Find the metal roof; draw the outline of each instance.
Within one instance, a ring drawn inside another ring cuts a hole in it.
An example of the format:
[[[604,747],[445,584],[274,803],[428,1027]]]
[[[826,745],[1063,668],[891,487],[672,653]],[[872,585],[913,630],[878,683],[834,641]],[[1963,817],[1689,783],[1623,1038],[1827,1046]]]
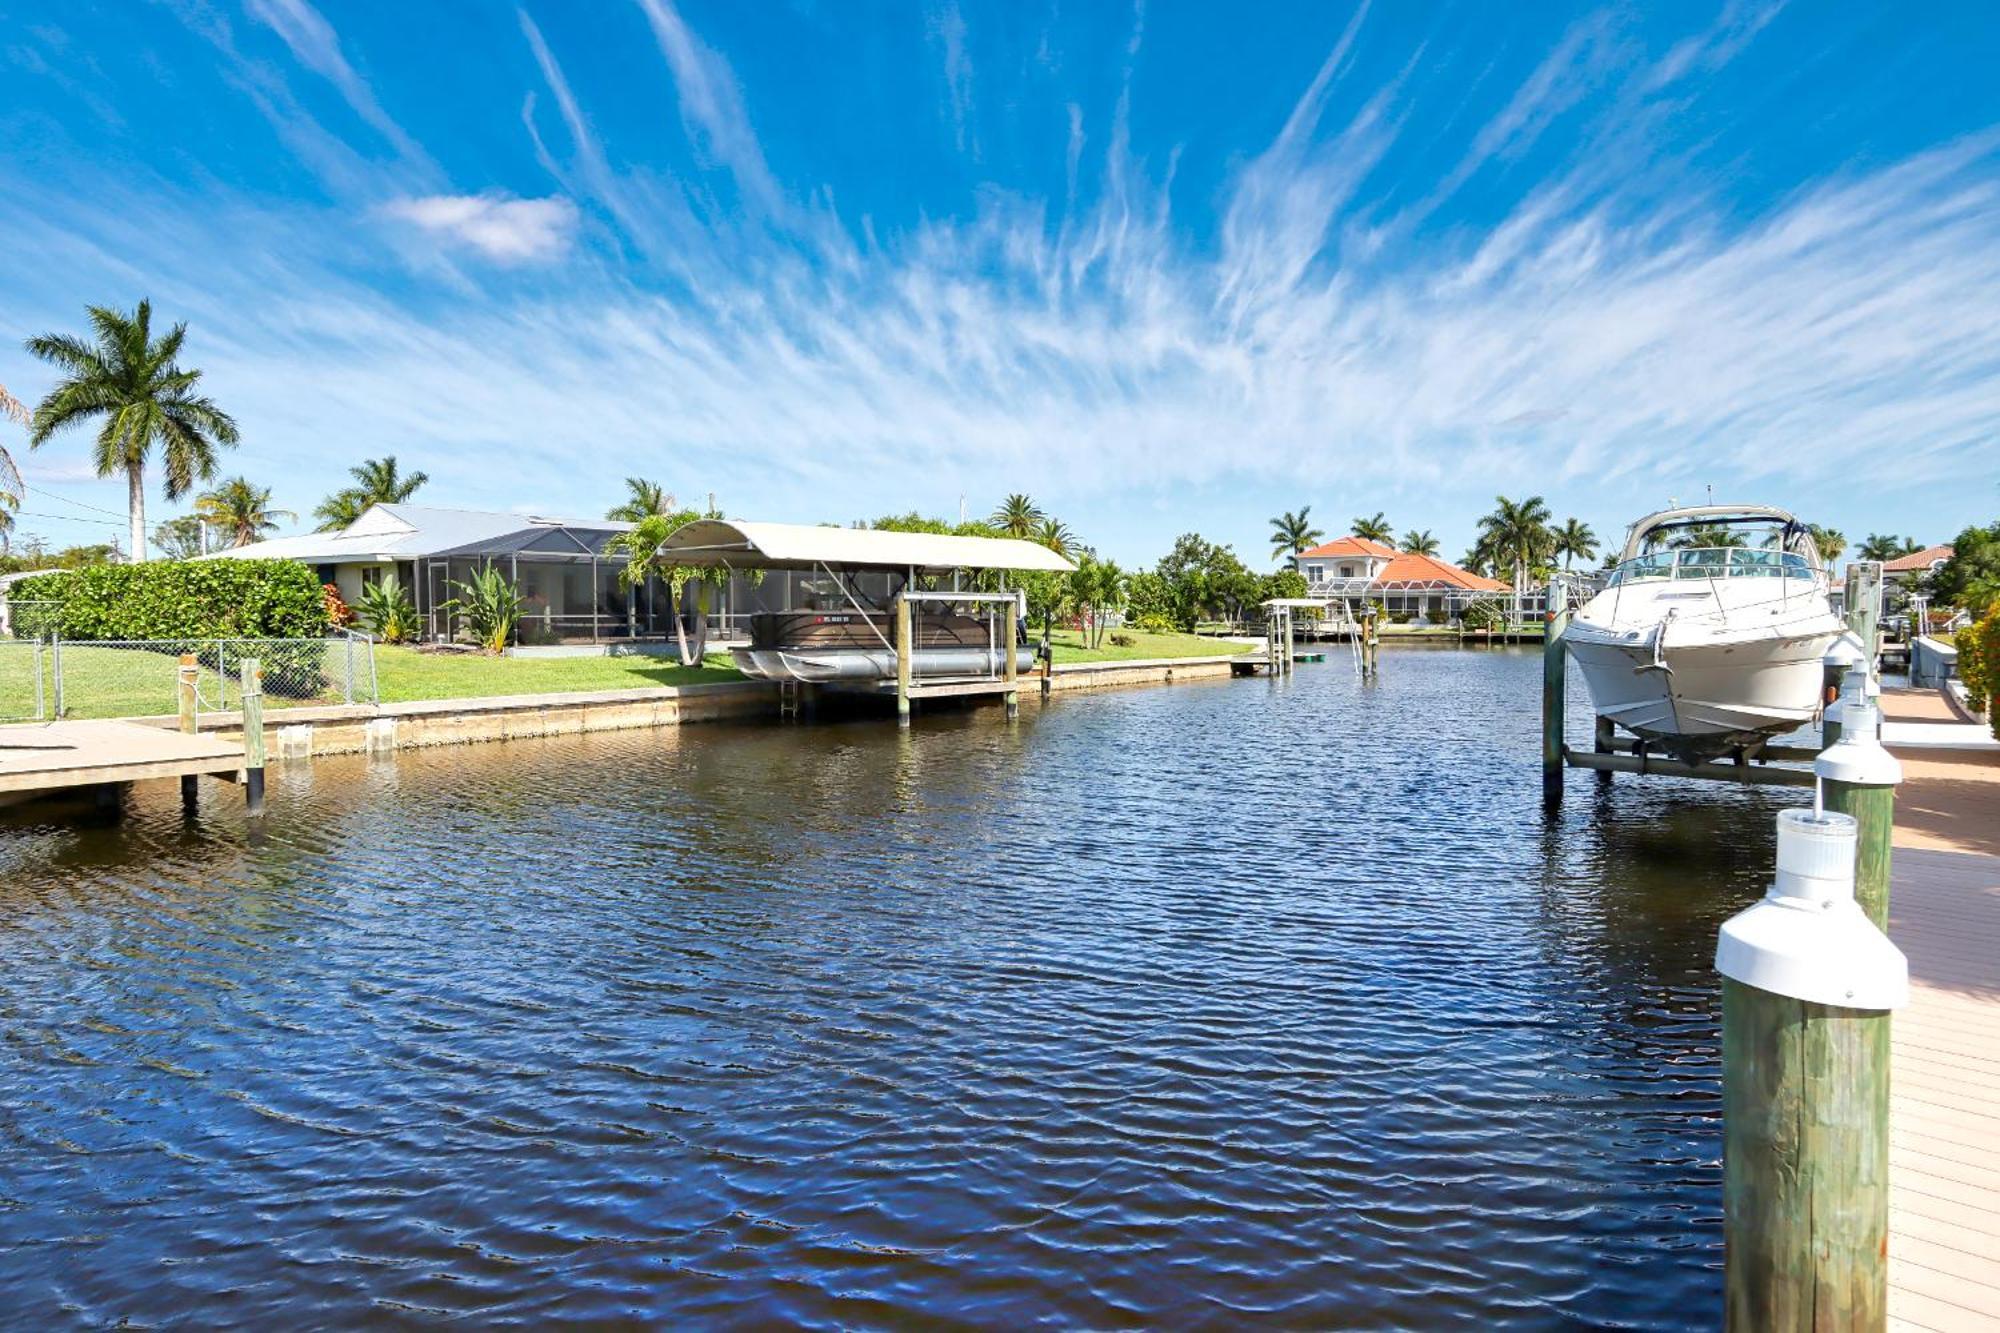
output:
[[[704,519],[685,524],[668,537],[662,548],[680,563],[705,566],[808,569],[816,565],[862,568],[942,570],[977,569],[1066,571],[1076,568],[1070,560],[1039,544],[1014,538],[989,538],[832,527]]]
[[[366,563],[452,555],[475,556],[534,551],[586,557],[632,525],[604,520],[575,522],[516,514],[379,503],[371,506],[346,529],[274,539],[214,552],[203,558],[294,559],[311,564]],[[568,535],[552,542],[544,539],[563,533]]]

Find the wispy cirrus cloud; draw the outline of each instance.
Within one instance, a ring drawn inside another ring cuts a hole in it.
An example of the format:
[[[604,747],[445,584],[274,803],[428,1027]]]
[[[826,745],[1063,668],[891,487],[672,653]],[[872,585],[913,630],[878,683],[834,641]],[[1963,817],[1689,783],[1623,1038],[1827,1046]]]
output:
[[[390,142],[402,155],[414,161],[427,161],[422,150],[384,110],[370,85],[355,71],[344,52],[336,30],[307,0],[245,0],[248,14],[274,31],[298,61],[331,83],[359,118]]]
[[[566,198],[519,199],[498,194],[475,195],[435,195],[393,201],[384,207],[383,213],[441,239],[471,248],[489,259],[504,263],[526,263],[552,260],[564,254],[571,244],[578,218],[576,207]]]

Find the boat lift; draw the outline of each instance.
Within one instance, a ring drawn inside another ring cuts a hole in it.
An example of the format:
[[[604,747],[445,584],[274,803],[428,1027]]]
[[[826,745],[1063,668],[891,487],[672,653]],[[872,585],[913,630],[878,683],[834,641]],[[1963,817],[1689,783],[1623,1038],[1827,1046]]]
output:
[[[1543,724],[1542,767],[1544,803],[1553,807],[1561,802],[1566,767],[1592,769],[1608,780],[1613,773],[1648,774],[1734,782],[1749,785],[1812,788],[1818,780],[1812,767],[1786,767],[1790,764],[1811,764],[1824,751],[1820,748],[1778,745],[1763,741],[1737,749],[1721,759],[1692,763],[1666,755],[1650,753],[1644,742],[1618,735],[1610,719],[1596,717],[1591,750],[1572,749],[1565,740],[1566,673],[1567,649],[1564,641],[1571,609],[1565,604],[1547,611],[1543,656]],[[1874,683],[1882,591],[1881,562],[1855,561],[1847,567],[1844,602],[1845,618],[1852,637],[1862,645],[1859,661]],[[1829,682],[1836,682],[1849,661],[1838,641],[1825,662]]]

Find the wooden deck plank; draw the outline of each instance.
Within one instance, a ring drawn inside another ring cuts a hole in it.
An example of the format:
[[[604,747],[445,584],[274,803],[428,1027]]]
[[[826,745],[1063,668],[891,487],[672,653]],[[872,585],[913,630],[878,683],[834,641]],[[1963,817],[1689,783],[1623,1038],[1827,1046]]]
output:
[[[90,720],[54,722],[0,727],[0,793],[21,793],[189,775],[234,773],[244,765],[241,745],[210,734],[188,734],[130,722]]]
[[[1894,852],[1890,934],[1911,962],[1912,1000],[1892,1021],[1890,1314],[1892,1327],[1953,1333],[2000,1332],[2000,857],[1898,844]]]

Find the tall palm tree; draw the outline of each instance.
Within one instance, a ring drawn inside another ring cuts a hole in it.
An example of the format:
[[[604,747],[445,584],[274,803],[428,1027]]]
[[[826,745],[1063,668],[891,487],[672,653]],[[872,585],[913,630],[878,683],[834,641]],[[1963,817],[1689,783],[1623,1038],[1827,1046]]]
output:
[[[1897,536],[1871,533],[1858,549],[1860,559],[1875,561],[1887,561],[1918,552],[1922,547],[1915,539]]]
[[[271,489],[254,486],[247,478],[239,476],[225,481],[213,490],[197,497],[195,511],[199,518],[218,531],[234,547],[242,547],[264,540],[265,534],[278,528],[277,516],[297,520],[295,512],[271,508]]]
[[[1047,516],[1026,494],[1016,493],[1007,496],[991,515],[989,522],[1008,536],[1016,538],[1033,538]]]
[[[1442,545],[1430,530],[1410,530],[1404,534],[1400,544],[1401,550],[1405,553],[1437,557]]]
[[[1490,549],[1493,566],[1512,570],[1517,586],[1524,571],[1542,562],[1552,554],[1554,539],[1548,525],[1551,513],[1541,496],[1533,496],[1518,502],[1496,495],[1496,509],[1479,521],[1480,541]]]
[[[1312,526],[1309,519],[1310,509],[1309,504],[1296,513],[1286,512],[1270,520],[1273,526],[1271,537],[1273,558],[1289,557],[1296,566],[1296,557],[1323,539],[1324,531]]]
[[[145,468],[155,445],[159,444],[167,499],[178,499],[215,472],[217,445],[234,446],[239,438],[235,422],[208,398],[195,392],[202,372],[180,368],[176,359],[185,341],[186,324],[176,324],[158,340],[152,337],[150,302],[142,300],[130,314],[106,307],[86,307],[96,338],[95,345],[73,335],[49,334],[28,339],[29,353],[60,368],[65,375],[34,410],[29,444],[36,449],[60,431],[101,416],[93,460],[100,478],[122,471],[127,476],[131,560],[146,559]]]
[[[1360,538],[1387,543],[1393,540],[1393,526],[1387,522],[1385,513],[1379,511],[1371,518],[1357,518],[1353,520],[1351,530],[1353,535]]]
[[[1067,557],[1075,543],[1075,536],[1066,524],[1053,517],[1044,517],[1032,533],[1032,539],[1060,555]]]
[[[1808,523],[1807,527],[1827,568],[1831,569],[1839,557],[1846,550],[1847,540],[1839,530]]]
[[[408,500],[428,479],[427,473],[419,470],[402,476],[395,456],[389,455],[381,459],[368,459],[348,471],[357,484],[332,494],[316,508],[315,516],[321,520],[319,531],[328,531],[346,527],[356,520],[370,505],[378,503],[401,503]]]
[[[626,500],[607,512],[607,519],[619,522],[636,523],[649,516],[673,514],[679,510],[676,496],[664,490],[662,484],[638,477],[628,477],[625,482],[628,493]]]
[[[1573,557],[1588,561],[1595,557],[1599,549],[1599,541],[1591,527],[1572,516],[1553,535],[1553,553],[1562,557],[1564,570],[1569,571]]]

